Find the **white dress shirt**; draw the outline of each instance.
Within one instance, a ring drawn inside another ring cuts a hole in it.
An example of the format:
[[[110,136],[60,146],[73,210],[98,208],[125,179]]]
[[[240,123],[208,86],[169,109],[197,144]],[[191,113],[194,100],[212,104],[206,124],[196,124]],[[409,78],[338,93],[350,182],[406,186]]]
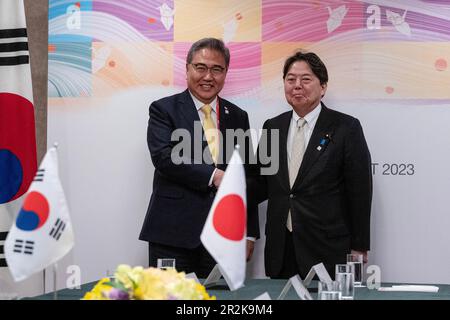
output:
[[[322,108],[320,102],[319,105],[310,112],[304,118],[306,122],[304,126],[304,130],[303,131],[305,135],[305,151],[308,144],[316,123]],[[293,111],[291,120],[288,133],[287,142],[287,147],[288,163],[289,163],[292,150],[292,143],[295,132],[294,128],[297,128],[297,120],[301,117],[294,111]]]

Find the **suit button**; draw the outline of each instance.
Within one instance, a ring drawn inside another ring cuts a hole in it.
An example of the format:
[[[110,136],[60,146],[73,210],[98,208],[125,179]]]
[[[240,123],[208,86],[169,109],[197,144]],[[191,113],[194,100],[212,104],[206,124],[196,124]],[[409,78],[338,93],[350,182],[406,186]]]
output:
[[[290,194],[290,196],[288,196],[292,199],[296,197],[295,196],[294,194]]]
[[[212,190],[210,193],[210,197],[213,198],[215,197],[215,194]]]

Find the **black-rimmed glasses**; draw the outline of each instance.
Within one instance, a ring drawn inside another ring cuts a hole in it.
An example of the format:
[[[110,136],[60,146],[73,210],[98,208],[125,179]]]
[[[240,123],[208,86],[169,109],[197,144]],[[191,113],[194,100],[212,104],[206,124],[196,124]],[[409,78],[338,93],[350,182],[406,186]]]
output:
[[[208,67],[208,66],[202,63],[190,63],[196,71],[198,73],[203,75],[207,73],[208,71],[209,70],[213,76],[220,76],[224,74],[225,68],[221,66],[217,65],[211,66],[213,67]]]

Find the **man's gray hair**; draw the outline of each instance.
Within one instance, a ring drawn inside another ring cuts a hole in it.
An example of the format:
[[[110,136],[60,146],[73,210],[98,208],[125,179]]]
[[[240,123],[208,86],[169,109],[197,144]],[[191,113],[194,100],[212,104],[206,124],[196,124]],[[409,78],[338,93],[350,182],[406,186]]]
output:
[[[222,40],[214,38],[204,38],[197,41],[193,44],[192,45],[188,53],[187,58],[187,62],[189,65],[192,61],[194,54],[198,51],[205,48],[217,51],[217,52],[221,53],[224,58],[226,66],[226,69],[228,69],[230,61],[230,53],[228,48],[227,48]]]

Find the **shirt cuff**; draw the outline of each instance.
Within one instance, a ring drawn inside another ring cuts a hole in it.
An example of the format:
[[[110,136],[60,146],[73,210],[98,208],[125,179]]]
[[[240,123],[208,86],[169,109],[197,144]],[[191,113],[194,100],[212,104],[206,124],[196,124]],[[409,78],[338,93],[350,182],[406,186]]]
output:
[[[218,168],[215,168],[211,176],[209,181],[208,186],[211,187],[213,186],[213,180],[215,173],[217,169]]]
[[[254,242],[256,241],[256,237],[246,237],[246,239],[251,241]]]

